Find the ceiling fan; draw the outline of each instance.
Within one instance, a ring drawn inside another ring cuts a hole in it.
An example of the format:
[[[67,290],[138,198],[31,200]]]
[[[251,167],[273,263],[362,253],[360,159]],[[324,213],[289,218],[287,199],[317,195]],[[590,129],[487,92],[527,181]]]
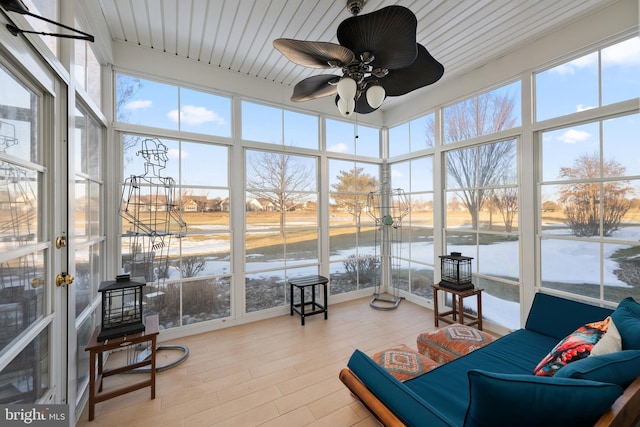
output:
[[[347,9],[353,16],[345,20],[338,26],[337,33],[339,44],[319,41],[305,41],[282,38],[274,40],[273,46],[291,61],[302,66],[324,69],[339,68],[343,75],[322,74],[306,78],[295,85],[291,100],[296,102],[309,100],[336,94],[335,102],[341,114],[347,117],[355,112],[365,114],[377,110],[387,96],[400,96],[438,81],[444,73],[444,67],[430,55],[426,48],[416,42],[417,20],[413,12],[402,6],[388,6],[368,14],[358,15],[367,0],[347,0]]]

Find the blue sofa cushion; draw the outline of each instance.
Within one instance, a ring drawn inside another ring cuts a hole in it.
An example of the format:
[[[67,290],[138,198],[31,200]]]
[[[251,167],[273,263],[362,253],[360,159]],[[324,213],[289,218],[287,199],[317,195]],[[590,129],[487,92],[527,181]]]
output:
[[[556,338],[556,342],[564,338],[577,328],[582,325],[604,319],[612,313],[612,310],[605,308],[570,300],[555,296],[539,292],[534,296],[534,301],[525,325],[525,329]]]
[[[408,426],[422,426],[426,425],[436,427],[457,425],[441,413],[440,409],[428,403],[401,382],[395,378],[368,356],[359,350],[355,350],[351,356],[348,363],[349,368],[381,402]],[[426,377],[428,373],[421,376]]]
[[[625,389],[636,377],[640,376],[640,350],[626,350],[597,356],[592,356],[567,365],[560,369],[555,376],[557,378],[573,378],[612,383],[616,384]]]
[[[468,370],[477,369],[514,374],[526,374],[530,375],[535,366],[558,341],[554,338],[521,329],[497,339],[488,345],[440,366],[425,374],[402,383],[445,415],[455,426],[463,426],[465,413],[469,405],[469,382],[467,374]]]
[[[640,349],[640,305],[631,297],[627,297],[621,301],[616,309],[611,316],[622,338],[622,350],[634,349],[636,350]]]
[[[622,388],[614,384],[575,379],[548,377],[540,377],[524,374],[506,374],[477,370],[468,371],[470,399],[463,427],[511,427],[515,425],[522,427],[560,427],[584,425],[593,425],[598,418],[610,408],[613,403],[623,392]]]
[[[586,324],[577,329],[555,345],[548,355],[541,360],[533,371],[534,375],[545,376],[552,376],[560,369],[569,363],[588,357],[593,347],[604,335],[612,318],[608,317],[605,320]]]

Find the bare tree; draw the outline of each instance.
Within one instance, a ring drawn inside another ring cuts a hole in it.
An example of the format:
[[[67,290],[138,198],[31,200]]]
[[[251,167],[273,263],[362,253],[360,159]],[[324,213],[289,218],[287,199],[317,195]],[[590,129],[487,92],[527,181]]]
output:
[[[477,229],[479,211],[492,191],[487,188],[500,182],[504,176],[510,173],[515,153],[515,141],[503,141],[495,143],[487,144],[466,149],[454,150],[447,153],[447,165],[449,176],[461,189],[458,193],[471,216],[473,229]]]
[[[477,96],[448,107],[444,116],[446,134],[444,136],[445,141],[452,142],[470,139],[478,136],[490,134],[513,127],[516,121],[514,116],[515,104],[515,99],[508,94],[501,94],[494,92],[489,92]]]
[[[274,206],[274,210],[279,212],[280,236],[284,237],[284,228],[285,214],[287,210],[293,209],[308,196],[307,192],[313,185],[315,178],[296,157],[284,154],[269,152],[264,152],[250,157],[249,164],[252,172],[248,175],[247,184],[248,192],[259,199],[266,199]]]
[[[129,114],[125,109],[124,106],[131,100],[144,84],[140,79],[131,77],[122,76],[122,78],[118,79],[116,86],[116,99],[115,97],[116,106],[115,110],[117,115],[116,120],[120,122],[127,122]],[[130,135],[126,135],[123,139],[123,145],[125,153],[129,149],[135,147],[142,138],[140,136]]]
[[[368,194],[379,189],[379,182],[376,177],[362,172],[364,168],[355,168],[348,171],[340,171],[337,178],[338,182],[332,185],[334,192],[332,197],[338,206],[353,215],[354,221],[358,224],[367,201]]]
[[[495,189],[492,191],[490,200],[492,205],[500,212],[504,223],[506,232],[511,232],[513,229],[513,221],[518,211],[518,202],[517,187],[505,187],[507,188]]]
[[[123,78],[118,79],[116,86],[116,99],[115,97],[117,118],[118,121],[126,121],[128,117],[127,113],[124,108],[124,107],[145,84],[140,79],[136,78],[122,76]]]
[[[486,188],[498,183],[511,173],[515,149],[515,141],[510,140],[464,149],[447,151],[447,168],[449,176],[460,190],[462,201],[470,213],[474,230],[478,225],[478,214],[488,195]],[[496,132],[513,127],[516,122],[514,114],[516,105],[514,97],[507,93],[503,94],[489,92],[461,102],[447,108],[444,116],[445,142],[454,142]],[[428,139],[435,135],[433,119],[426,125],[430,128],[427,132]]]
[[[574,182],[561,185],[559,201],[563,206],[566,220],[574,235],[582,237],[599,235],[601,215],[602,215],[602,231],[604,236],[609,236],[619,228],[622,219],[631,207],[631,201],[625,197],[633,193],[633,189],[626,180],[614,180],[601,182],[588,180],[599,179],[601,168],[598,153],[590,154],[584,154],[576,159],[572,167],[560,167],[560,177],[581,182]],[[603,161],[602,168],[602,177],[617,177],[624,176],[626,168],[614,160]]]
[[[182,273],[182,277],[185,278],[196,277],[199,273],[203,271],[206,265],[205,258],[201,256],[183,256],[181,260],[182,263],[181,267]]]

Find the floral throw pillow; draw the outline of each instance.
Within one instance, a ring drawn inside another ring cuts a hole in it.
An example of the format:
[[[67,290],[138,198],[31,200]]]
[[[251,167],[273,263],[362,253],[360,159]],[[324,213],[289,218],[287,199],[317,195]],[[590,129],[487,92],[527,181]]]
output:
[[[609,317],[601,321],[585,324],[559,342],[551,351],[536,367],[533,372],[536,376],[552,376],[562,367],[571,362],[585,358],[589,356],[593,347],[602,337],[607,331],[611,318]]]

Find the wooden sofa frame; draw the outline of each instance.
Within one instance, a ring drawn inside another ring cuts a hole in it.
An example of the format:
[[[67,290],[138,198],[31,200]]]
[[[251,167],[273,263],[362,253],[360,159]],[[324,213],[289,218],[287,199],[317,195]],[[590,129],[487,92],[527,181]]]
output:
[[[624,392],[614,403],[609,411],[601,416],[593,427],[626,427],[637,426],[640,421],[640,376],[626,388]],[[402,427],[406,425],[392,413],[360,380],[349,368],[343,368],[338,377],[352,393],[384,426],[391,427]]]

